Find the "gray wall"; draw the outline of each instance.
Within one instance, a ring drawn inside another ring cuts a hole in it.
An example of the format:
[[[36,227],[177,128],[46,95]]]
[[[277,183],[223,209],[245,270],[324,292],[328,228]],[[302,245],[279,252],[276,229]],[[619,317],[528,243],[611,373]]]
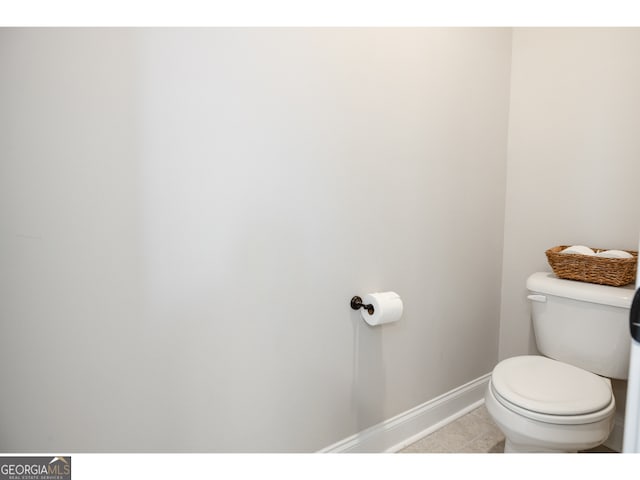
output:
[[[511,34],[510,29],[324,29],[28,30],[0,29],[0,351],[0,451],[143,452],[314,451],[488,373],[497,361],[503,231]],[[405,314],[400,323],[371,328],[347,307],[352,294],[395,289],[405,300]]]
[[[500,342],[500,358],[536,351],[526,297],[526,277],[534,271],[551,271],[543,251],[553,246],[581,244],[598,248],[637,249],[640,230],[640,69],[640,28],[516,28],[513,32],[513,50],[510,111]]]

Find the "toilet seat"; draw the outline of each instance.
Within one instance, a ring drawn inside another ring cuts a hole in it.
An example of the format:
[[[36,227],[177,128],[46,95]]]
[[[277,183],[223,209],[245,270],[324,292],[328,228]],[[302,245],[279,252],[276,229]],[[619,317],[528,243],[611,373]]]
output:
[[[497,365],[492,374],[490,388],[497,401],[507,408],[521,415],[531,419],[553,424],[581,424],[597,422],[612,414],[615,409],[615,401],[612,393],[610,380],[565,363],[540,356],[521,356],[507,359]]]

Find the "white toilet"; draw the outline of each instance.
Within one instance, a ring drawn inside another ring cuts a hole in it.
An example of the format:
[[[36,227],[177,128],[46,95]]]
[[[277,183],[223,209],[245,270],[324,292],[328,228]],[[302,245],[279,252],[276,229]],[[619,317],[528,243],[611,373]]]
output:
[[[614,287],[561,279],[551,273],[539,272],[528,277],[527,285],[530,295],[533,325],[538,350],[545,356],[535,355],[519,356],[503,360],[494,368],[485,396],[486,408],[505,436],[505,452],[574,452],[591,448],[602,444],[612,432],[616,407],[609,378],[626,379],[628,374],[630,346],[629,311],[634,292],[633,285],[625,287]]]

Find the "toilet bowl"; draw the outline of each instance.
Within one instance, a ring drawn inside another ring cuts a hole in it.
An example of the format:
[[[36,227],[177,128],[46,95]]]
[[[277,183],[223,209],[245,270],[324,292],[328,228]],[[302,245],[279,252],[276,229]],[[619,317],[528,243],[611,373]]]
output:
[[[531,315],[536,342],[540,355],[523,355],[506,359],[495,365],[485,395],[485,405],[490,415],[505,436],[505,452],[575,452],[598,446],[607,440],[615,424],[616,405],[610,379],[626,379],[628,375],[630,344],[627,327],[630,306],[634,291],[633,286],[613,287],[560,279],[548,272],[536,272],[527,279],[528,298],[531,302]]]
[[[603,444],[613,429],[615,413],[615,399],[612,392],[610,380],[570,365],[540,356],[521,356],[508,359],[497,365],[492,374],[485,397],[486,408],[505,436],[505,453],[523,453],[528,452],[565,453],[588,449]]]

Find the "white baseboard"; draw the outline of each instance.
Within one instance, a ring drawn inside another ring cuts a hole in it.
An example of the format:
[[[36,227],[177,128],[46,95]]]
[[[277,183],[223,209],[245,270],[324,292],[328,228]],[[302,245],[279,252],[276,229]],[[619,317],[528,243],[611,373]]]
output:
[[[485,391],[490,378],[489,373],[429,401],[342,440],[319,451],[321,453],[370,453],[395,452],[433,432],[483,404]]]

